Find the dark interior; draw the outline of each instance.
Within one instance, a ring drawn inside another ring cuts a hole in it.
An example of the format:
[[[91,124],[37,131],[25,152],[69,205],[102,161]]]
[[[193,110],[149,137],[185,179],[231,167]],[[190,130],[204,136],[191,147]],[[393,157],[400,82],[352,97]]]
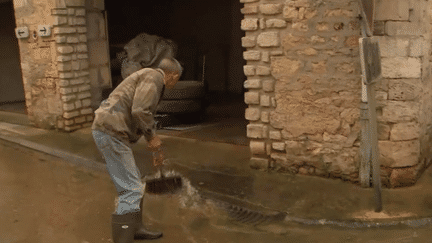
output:
[[[144,32],[148,34],[160,36],[174,41],[178,46],[177,58],[185,69],[180,80],[203,80],[206,85],[206,95],[207,119],[220,118],[243,118],[245,106],[243,99],[243,83],[245,79],[243,72],[244,61],[242,57],[243,49],[241,45],[241,38],[244,34],[239,27],[242,18],[239,1],[225,0],[148,0],[144,1],[136,0],[126,1],[105,1],[105,7],[107,11],[110,48],[111,59],[115,58],[117,53],[121,51],[124,45],[139,34]],[[113,89],[121,81],[120,72],[113,69]],[[203,68],[205,68],[205,74],[203,79]],[[205,67],[203,65],[205,55]]]
[[[15,35],[15,29],[16,25],[15,20],[13,5],[12,1],[0,1],[0,76],[0,110],[2,106],[11,106],[17,103],[24,103],[25,99],[20,64],[19,50],[18,41]]]
[[[198,124],[198,128],[182,130],[160,130],[164,133],[207,140],[226,142],[247,145],[246,130],[247,122],[244,118],[245,108],[243,83],[245,79],[243,72],[244,61],[242,56],[244,50],[241,45],[241,39],[245,34],[240,28],[240,23],[242,18],[240,1],[222,0],[127,0],[123,1],[105,1],[111,60],[115,58],[117,53],[123,51],[123,46],[136,36],[144,32],[148,34],[160,36],[174,41],[178,46],[177,58],[181,63],[184,69],[183,74],[180,81],[188,80],[203,81],[206,87],[204,101],[204,115],[200,114],[200,119],[195,119],[195,114],[185,114],[177,120],[186,124]],[[14,81],[15,86],[10,85],[8,91],[1,94],[2,98],[6,98],[6,93],[14,94],[11,98],[0,102],[0,110],[26,114],[23,87],[19,64],[19,52],[13,30],[15,26],[13,12],[12,1],[0,5],[5,21],[1,21],[0,26],[5,25],[0,30],[7,30],[0,37],[5,38],[14,45],[13,57],[3,55],[1,59],[7,64],[12,63],[17,71],[3,73],[17,74],[10,79]],[[109,94],[122,80],[118,78],[121,72],[112,68],[113,87],[102,92],[105,99]],[[3,65],[7,71],[12,69]]]

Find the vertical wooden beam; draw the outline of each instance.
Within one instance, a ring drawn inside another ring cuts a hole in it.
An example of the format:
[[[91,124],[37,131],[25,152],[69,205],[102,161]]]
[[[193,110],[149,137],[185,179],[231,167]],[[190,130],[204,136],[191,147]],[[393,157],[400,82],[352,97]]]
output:
[[[377,128],[376,111],[375,92],[373,83],[367,85],[368,99],[369,108],[370,122],[370,127],[369,125],[370,130],[371,152],[371,157],[373,177],[373,181],[375,194],[374,195],[376,206],[375,212],[381,212],[382,210],[381,184],[380,173],[380,168],[379,153],[377,140]]]

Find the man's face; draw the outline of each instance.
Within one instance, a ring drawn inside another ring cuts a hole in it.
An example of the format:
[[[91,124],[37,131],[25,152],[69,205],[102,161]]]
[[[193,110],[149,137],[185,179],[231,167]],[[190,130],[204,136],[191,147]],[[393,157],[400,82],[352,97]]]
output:
[[[168,89],[172,89],[178,81],[180,77],[179,76],[178,72],[174,73],[167,73],[165,76],[165,87]]]

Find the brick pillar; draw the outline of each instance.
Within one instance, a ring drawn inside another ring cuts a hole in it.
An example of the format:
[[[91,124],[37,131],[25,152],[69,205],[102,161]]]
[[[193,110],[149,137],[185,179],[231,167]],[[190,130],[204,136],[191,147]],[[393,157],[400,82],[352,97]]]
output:
[[[56,1],[47,0],[43,1],[14,1],[15,14],[17,27],[27,27],[30,34],[29,38],[19,39],[19,43],[24,86],[26,97],[26,102],[29,118],[36,126],[48,129],[58,129],[66,131],[70,131],[87,126],[92,119],[92,111],[89,107],[90,103],[88,61],[85,33],[86,31],[85,22],[84,0],[60,0]],[[38,36],[39,25],[48,25],[51,29],[51,36]]]
[[[430,68],[429,60],[430,52],[430,26],[429,11],[423,11],[430,7],[430,2],[423,0],[415,0],[407,1],[398,0],[394,1],[380,1],[377,6],[376,23],[378,27],[375,32],[378,37],[381,49],[383,78],[382,83],[378,88],[377,97],[379,104],[379,140],[380,157],[383,173],[383,182],[389,186],[394,187],[413,185],[421,174],[420,171],[430,163],[431,152],[430,147],[432,141],[431,134],[432,121],[430,121],[432,105],[431,99]]]
[[[271,4],[261,3],[256,0],[240,0],[245,4],[241,11],[245,16],[241,24],[241,29],[245,31],[246,35],[242,39],[242,46],[248,49],[242,54],[247,63],[244,67],[244,72],[247,78],[243,86],[248,90],[245,94],[245,103],[249,105],[245,113],[245,118],[251,122],[247,127],[247,135],[250,140],[250,147],[252,154],[250,164],[251,168],[267,169],[273,165],[270,162],[270,155],[273,149],[283,150],[284,144],[277,141],[281,139],[275,136],[276,133],[280,133],[279,129],[269,124],[270,122],[270,114],[276,107],[274,88],[275,80],[271,73],[270,62],[272,57],[282,54],[280,39],[278,29],[285,28],[287,25],[286,21],[280,16],[283,6],[281,3]]]
[[[87,35],[85,3],[85,0],[66,0],[60,2],[60,6],[53,11],[54,21],[54,29],[53,31],[57,45],[57,57],[59,77],[59,83],[63,112],[62,116],[58,121],[58,127],[66,131],[73,131],[81,128],[90,126],[93,119],[93,111],[91,107],[90,79],[89,78],[89,60],[87,44]]]

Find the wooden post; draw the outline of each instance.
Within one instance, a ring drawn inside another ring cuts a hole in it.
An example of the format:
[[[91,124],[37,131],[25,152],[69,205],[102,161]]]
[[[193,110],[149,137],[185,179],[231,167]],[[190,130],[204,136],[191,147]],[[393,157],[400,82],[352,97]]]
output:
[[[376,107],[374,84],[381,79],[381,60],[380,51],[377,39],[370,37],[366,37],[364,38],[360,38],[359,45],[360,43],[360,55],[363,78],[366,84],[369,115],[369,124],[367,132],[368,140],[371,149],[370,153],[372,161],[373,184],[375,189],[375,193],[374,197],[376,202],[376,212],[382,211],[381,185],[379,156],[377,130]]]
[[[371,146],[369,132],[370,134],[370,129],[369,114],[368,105],[366,102],[362,102],[360,108],[360,116],[361,132],[360,155],[360,160],[361,158],[359,169],[359,173],[360,183],[363,188],[370,188],[371,170],[371,163],[370,165],[371,157]]]
[[[376,108],[375,95],[374,84],[370,83],[367,87],[369,110],[369,120],[370,122],[369,131],[371,146],[371,157],[373,177],[373,182],[375,194],[374,195],[376,206],[375,212],[381,212],[382,210],[381,182],[380,175],[380,167],[379,154],[377,132]]]
[[[371,145],[369,133],[370,133],[370,125],[368,103],[368,93],[366,85],[365,75],[362,75],[362,102],[360,108],[360,117],[361,133],[360,154],[360,158],[359,175],[360,183],[363,188],[369,188],[371,185],[371,163],[370,165],[371,157]],[[362,37],[367,37],[372,35],[370,27],[367,22],[366,14],[364,10],[361,11],[363,19],[361,22]],[[359,0],[360,8],[364,9],[363,8],[363,4],[361,0]],[[359,54],[362,55],[362,53]]]

